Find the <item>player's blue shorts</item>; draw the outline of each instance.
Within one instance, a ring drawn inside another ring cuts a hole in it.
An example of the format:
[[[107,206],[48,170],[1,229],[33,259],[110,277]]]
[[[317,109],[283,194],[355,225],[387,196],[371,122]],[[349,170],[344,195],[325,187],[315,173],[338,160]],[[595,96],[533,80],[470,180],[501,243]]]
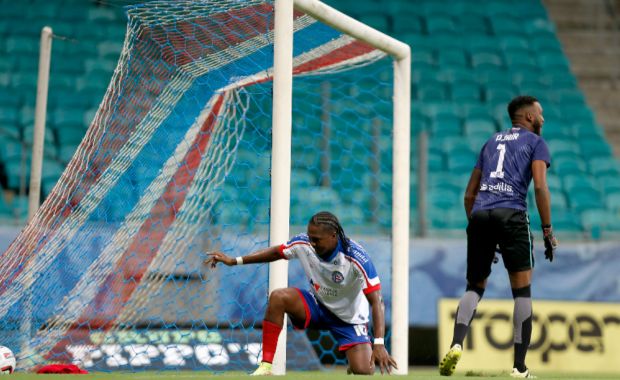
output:
[[[299,293],[303,301],[306,312],[306,319],[303,325],[299,325],[292,321],[295,328],[299,329],[312,328],[329,330],[337,341],[340,351],[344,351],[358,344],[370,344],[370,339],[368,335],[368,328],[367,324],[356,325],[347,323],[343,321],[336,316],[323,305],[319,303],[311,292],[295,288]]]

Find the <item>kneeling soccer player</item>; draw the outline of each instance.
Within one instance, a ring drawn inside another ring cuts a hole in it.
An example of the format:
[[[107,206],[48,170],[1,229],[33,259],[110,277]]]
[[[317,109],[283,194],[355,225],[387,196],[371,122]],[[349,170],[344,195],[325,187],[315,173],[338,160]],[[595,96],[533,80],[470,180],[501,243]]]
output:
[[[275,289],[270,295],[263,323],[263,355],[261,364],[252,375],[270,375],[278,338],[284,323],[284,313],[288,314],[295,328],[313,328],[330,330],[337,340],[340,351],[345,351],[349,366],[349,372],[356,374],[374,374],[375,362],[382,372],[391,373],[392,367],[397,368],[395,360],[389,355],[384,345],[384,315],[379,278],[369,256],[360,245],[346,236],[336,216],[324,211],[316,214],[308,222],[307,233],[294,236],[288,243],[263,249],[246,256],[233,258],[219,252],[210,253],[206,263],[214,267],[219,261],[228,266],[255,263],[264,263],[278,260],[295,258],[299,259],[310,284],[310,291],[294,288]],[[369,305],[372,310],[372,318],[374,338],[372,344],[368,335]]]

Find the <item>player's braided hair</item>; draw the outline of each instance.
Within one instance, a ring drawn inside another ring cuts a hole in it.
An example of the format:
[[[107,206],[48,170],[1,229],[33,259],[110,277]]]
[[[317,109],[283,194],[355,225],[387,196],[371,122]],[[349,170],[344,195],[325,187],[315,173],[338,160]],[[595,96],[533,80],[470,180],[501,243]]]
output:
[[[347,251],[349,247],[349,241],[345,234],[343,229],[337,217],[333,214],[327,211],[321,211],[312,216],[309,222],[311,224],[318,225],[327,226],[335,230],[343,246],[343,250]]]

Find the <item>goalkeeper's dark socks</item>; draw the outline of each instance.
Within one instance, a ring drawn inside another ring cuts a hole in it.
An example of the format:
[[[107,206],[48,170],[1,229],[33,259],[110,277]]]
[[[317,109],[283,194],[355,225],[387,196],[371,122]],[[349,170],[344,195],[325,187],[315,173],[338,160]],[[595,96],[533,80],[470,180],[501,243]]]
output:
[[[262,360],[263,362],[272,363],[275,353],[279,336],[282,329],[282,327],[272,322],[263,319],[263,331]]]
[[[458,306],[455,320],[453,340],[451,346],[458,344],[462,346],[470,324],[475,314],[476,308],[484,293],[484,288],[479,288],[474,286],[468,285],[465,293],[460,300]]]
[[[514,368],[517,368],[520,372],[524,372],[526,370],[525,359],[531,338],[532,328],[532,313],[531,288],[529,285],[525,287],[512,290],[514,301],[514,312],[513,316],[514,326]]]

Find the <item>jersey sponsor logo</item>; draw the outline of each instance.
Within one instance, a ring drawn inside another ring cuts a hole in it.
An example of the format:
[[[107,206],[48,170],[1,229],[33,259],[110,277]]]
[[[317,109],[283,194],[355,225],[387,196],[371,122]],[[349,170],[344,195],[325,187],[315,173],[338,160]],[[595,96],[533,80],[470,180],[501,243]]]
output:
[[[512,186],[507,184],[503,182],[500,182],[495,185],[489,185],[485,183],[481,184],[480,189],[480,191],[494,191],[511,193],[514,191],[513,190]]]
[[[318,292],[320,296],[325,297],[338,297],[338,290],[333,288],[329,288],[324,286],[322,286]]]
[[[316,283],[311,279],[310,278],[310,283],[313,288],[318,292],[320,288],[320,285]]]
[[[332,272],[332,281],[338,284],[342,282],[344,280],[344,276],[341,272],[337,271],[333,271],[335,272]]]

